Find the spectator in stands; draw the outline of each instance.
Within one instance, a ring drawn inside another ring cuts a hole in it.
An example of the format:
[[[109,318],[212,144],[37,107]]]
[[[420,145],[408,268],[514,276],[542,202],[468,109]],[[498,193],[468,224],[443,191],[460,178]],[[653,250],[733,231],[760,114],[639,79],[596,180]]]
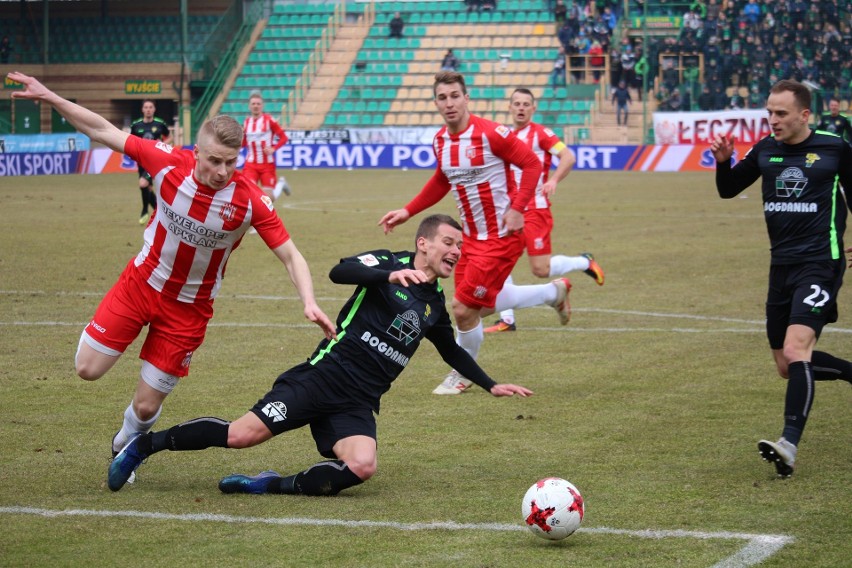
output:
[[[714,110],[714,105],[713,96],[710,89],[709,85],[705,84],[703,87],[702,92],[699,96],[697,101],[699,109],[703,111],[709,111]]]
[[[12,49],[9,37],[5,35],[0,42],[0,63],[9,63]]]
[[[555,23],[556,21],[557,31],[567,20],[568,9],[562,0],[556,0],[555,6],[553,10],[554,18]]]
[[[721,110],[725,108],[727,103],[727,96],[725,90],[721,84],[718,84],[713,87],[713,106],[715,110]]]
[[[753,85],[750,90],[748,99],[747,103],[749,109],[761,109],[765,107],[765,97],[759,89],[758,85]]]
[[[601,17],[607,27],[609,35],[611,36],[617,25],[617,16],[612,10],[610,6],[605,6]]]
[[[557,33],[557,38],[564,49],[568,50],[575,37],[575,33],[569,22],[565,21],[559,29]]]
[[[678,111],[683,110],[682,105],[682,101],[679,89],[675,88],[671,92],[667,100],[667,106],[669,110],[674,111]]]
[[[458,59],[454,54],[452,49],[448,49],[441,63],[441,71],[455,71],[459,68],[460,63]]]
[[[745,102],[742,96],[741,97],[735,89],[730,97],[726,106],[726,110],[739,110],[745,108]]]
[[[663,69],[662,78],[663,84],[669,92],[674,90],[680,82],[679,71],[674,67],[675,59],[673,58],[665,58],[663,61]]]
[[[623,79],[613,91],[612,102],[616,107],[617,111],[617,124],[620,126],[627,126],[628,122],[628,106],[632,100],[626,83]]]
[[[481,0],[481,9],[484,11],[488,12],[492,11],[496,9],[496,0]]]
[[[832,97],[829,102],[829,113],[825,113],[821,116],[821,120],[817,126],[817,130],[821,130],[830,132],[842,137],[846,141],[852,143],[852,126],[847,118],[840,114],[840,102],[836,97]]]
[[[602,45],[598,40],[594,40],[591,45],[588,52],[589,58],[589,63],[593,71],[594,82],[599,83],[603,68],[605,64],[604,50]]]
[[[393,18],[389,22],[389,37],[394,38],[402,38],[403,36],[404,21],[401,17],[400,12],[395,12]]]
[[[554,89],[561,86],[564,86],[566,82],[566,53],[564,48],[560,47],[553,63],[553,68],[551,74],[551,84]]]
[[[761,9],[756,0],[748,0],[748,2],[743,8],[742,12],[746,19],[748,24],[751,28],[756,30],[761,17]]]
[[[473,12],[479,12],[482,7],[482,0],[464,0],[464,2],[467,7],[466,9],[468,13]]]

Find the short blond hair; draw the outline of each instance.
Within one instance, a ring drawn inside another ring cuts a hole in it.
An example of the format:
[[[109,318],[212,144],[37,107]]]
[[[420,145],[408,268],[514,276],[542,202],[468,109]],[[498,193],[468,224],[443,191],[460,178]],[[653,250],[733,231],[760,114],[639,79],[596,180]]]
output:
[[[243,135],[243,130],[239,123],[232,117],[225,115],[217,115],[203,123],[198,134],[198,141],[202,144],[208,140],[213,140],[229,148],[240,149],[242,145]]]

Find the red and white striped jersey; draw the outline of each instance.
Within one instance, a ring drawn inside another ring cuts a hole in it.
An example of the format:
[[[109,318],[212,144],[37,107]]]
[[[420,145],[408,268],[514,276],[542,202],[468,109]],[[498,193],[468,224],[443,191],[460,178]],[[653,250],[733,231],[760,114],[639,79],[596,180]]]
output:
[[[288,139],[284,131],[278,123],[269,114],[263,114],[257,118],[250,116],[245,119],[243,126],[244,133],[243,146],[247,148],[246,162],[259,164],[276,163],[274,154],[268,155],[264,153],[264,149],[270,147],[276,150],[285,144]]]
[[[220,190],[214,190],[200,183],[194,176],[196,160],[192,151],[174,148],[164,143],[129,136],[125,144],[125,152],[151,174],[158,197],[155,214],[144,232],[144,244],[133,264],[143,273],[149,285],[166,296],[187,303],[213,299],[219,291],[229,256],[238,246],[243,236],[250,227],[254,226],[269,248],[276,248],[289,240],[289,235],[268,197],[253,183],[246,180],[240,172],[235,172],[229,184]]]
[[[543,191],[543,184],[548,180],[552,164],[552,157],[558,155],[566,146],[552,130],[534,122],[530,122],[526,127],[514,131],[518,138],[526,143],[529,148],[535,153],[542,165],[541,172],[537,185],[534,198],[529,202],[528,209],[544,209],[550,207],[550,203]],[[519,168],[513,167],[515,178],[519,181],[522,172]]]
[[[468,129],[456,135],[450,134],[444,126],[433,139],[433,149],[437,159],[437,172],[433,179],[445,192],[451,188],[459,211],[465,236],[481,240],[504,237],[507,233],[502,220],[511,207],[522,212],[532,195],[534,183],[540,172],[540,164],[530,151],[507,127],[471,114]],[[511,171],[511,164],[519,165],[529,178],[517,183]],[[429,183],[423,190],[430,192]]]

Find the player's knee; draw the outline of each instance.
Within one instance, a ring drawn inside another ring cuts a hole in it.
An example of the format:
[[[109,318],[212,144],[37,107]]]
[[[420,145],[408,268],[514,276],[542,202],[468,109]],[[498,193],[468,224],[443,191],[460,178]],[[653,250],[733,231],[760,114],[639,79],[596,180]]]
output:
[[[365,481],[373,476],[377,470],[377,461],[374,456],[371,460],[371,458],[367,456],[355,456],[344,461],[351,471],[363,481]]]
[[[545,278],[550,276],[550,266],[541,267],[537,266],[532,266],[532,272],[534,276],[541,278]]]
[[[87,381],[94,381],[102,377],[104,372],[100,372],[91,362],[84,360],[78,358],[75,362],[75,371],[80,378]]]
[[[137,417],[143,422],[147,421],[156,416],[161,406],[161,402],[152,400],[133,400],[133,410]]]
[[[227,443],[229,448],[236,449],[241,449],[251,447],[257,445],[265,440],[264,436],[252,429],[248,428],[242,428],[233,424],[229,425]]]

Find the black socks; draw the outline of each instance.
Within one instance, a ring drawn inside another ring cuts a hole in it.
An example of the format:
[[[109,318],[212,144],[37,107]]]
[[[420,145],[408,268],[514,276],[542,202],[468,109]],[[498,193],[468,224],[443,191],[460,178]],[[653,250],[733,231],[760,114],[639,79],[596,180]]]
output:
[[[332,460],[318,463],[302,472],[276,480],[272,480],[267,489],[267,493],[282,494],[299,494],[317,496],[335,495],[344,489],[363,483],[362,479],[355,475],[342,460]]]
[[[163,450],[178,451],[189,451],[205,449],[211,447],[227,447],[228,430],[230,423],[221,419],[210,417],[205,417],[192,420],[172,427],[168,430],[152,433],[145,440],[139,439],[139,449],[149,454],[155,453]],[[150,452],[145,446],[150,443]]]
[[[813,402],[814,386],[814,375],[809,361],[799,361],[790,364],[788,370],[789,378],[786,393],[785,404],[783,437],[794,445],[798,445],[807,420],[808,415]]]

